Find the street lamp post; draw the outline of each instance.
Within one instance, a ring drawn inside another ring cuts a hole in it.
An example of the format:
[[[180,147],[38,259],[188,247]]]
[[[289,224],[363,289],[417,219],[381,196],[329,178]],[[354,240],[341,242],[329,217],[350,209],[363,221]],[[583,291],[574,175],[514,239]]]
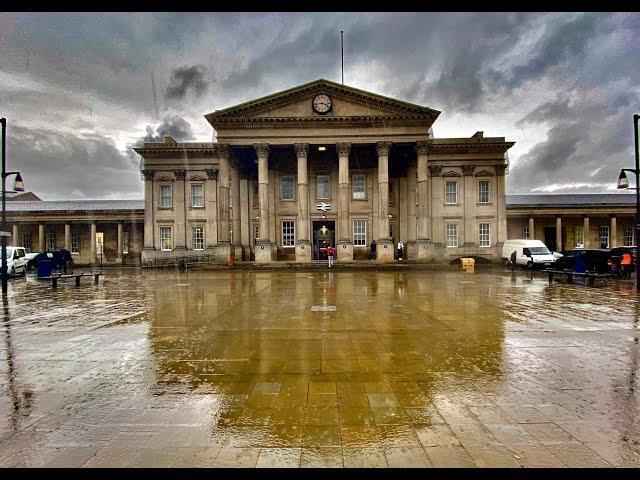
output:
[[[636,184],[635,188],[636,194],[636,203],[635,228],[636,232],[635,239],[636,249],[640,238],[640,157],[638,131],[640,116],[639,114],[633,114],[634,128],[635,160],[635,169],[622,169],[619,176],[617,187],[621,189],[629,188],[629,181],[625,172],[631,172],[635,174]],[[636,272],[636,280],[637,290],[640,290],[640,256],[637,251],[636,256],[636,264],[635,268]]]
[[[19,172],[6,172],[6,118],[1,118],[0,122],[2,129],[2,159],[1,166],[2,188],[2,210],[1,241],[1,268],[0,273],[2,285],[2,293],[6,294],[8,289],[7,280],[7,252],[6,248],[7,244],[6,221],[6,178],[11,175],[16,175],[13,188],[14,192],[24,191],[23,181]]]

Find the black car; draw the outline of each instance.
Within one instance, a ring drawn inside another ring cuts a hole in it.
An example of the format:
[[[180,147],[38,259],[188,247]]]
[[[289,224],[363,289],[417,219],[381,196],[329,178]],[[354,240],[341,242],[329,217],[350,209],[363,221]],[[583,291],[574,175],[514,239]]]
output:
[[[570,270],[581,273],[588,272],[592,272],[604,274],[611,273],[610,260],[610,249],[574,249],[562,252],[563,256],[556,260],[555,267],[562,270]]]
[[[620,277],[628,278],[635,269],[635,267],[637,260],[637,246],[625,246],[623,247],[616,247],[611,249],[610,258],[610,265],[612,273]]]
[[[53,262],[53,269],[63,269],[72,263],[72,257],[70,252],[65,249],[57,249],[45,252],[41,252],[29,259],[26,270],[37,269],[39,262],[43,260],[49,260]]]

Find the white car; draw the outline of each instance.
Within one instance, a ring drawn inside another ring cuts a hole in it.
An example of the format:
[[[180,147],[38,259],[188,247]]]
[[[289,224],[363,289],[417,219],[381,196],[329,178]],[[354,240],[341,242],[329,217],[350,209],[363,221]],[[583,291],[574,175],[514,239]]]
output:
[[[19,273],[24,274],[26,273],[26,267],[28,260],[26,256],[26,251],[24,247],[6,246],[7,254],[7,274],[13,276]]]

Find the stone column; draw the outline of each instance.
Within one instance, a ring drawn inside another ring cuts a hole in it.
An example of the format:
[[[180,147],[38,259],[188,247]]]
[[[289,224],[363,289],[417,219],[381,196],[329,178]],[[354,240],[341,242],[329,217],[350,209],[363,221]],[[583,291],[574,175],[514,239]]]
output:
[[[234,254],[241,254],[241,222],[240,181],[239,166],[236,159],[234,159],[234,163],[231,172],[231,202],[232,224],[232,242],[234,246]]]
[[[557,216],[556,219],[556,251],[562,251],[562,223],[561,216]]]
[[[250,228],[249,211],[250,213],[249,204],[249,188],[248,179],[239,179],[240,189],[240,232],[241,254],[237,252],[236,253],[237,258],[241,258],[243,260],[248,260],[250,253]]]
[[[585,216],[583,222],[583,235],[584,247],[585,249],[590,248],[589,221],[589,217]]]
[[[175,200],[173,206],[175,214],[175,226],[174,230],[175,240],[174,251],[186,251],[186,217],[185,208],[186,204],[185,199],[185,183],[186,171],[183,169],[176,169],[173,171],[176,180],[174,184],[175,188],[174,189]]]
[[[618,247],[617,242],[617,218],[615,215],[611,217],[610,222],[610,248]]]
[[[309,238],[309,202],[308,179],[308,144],[296,143],[294,147],[297,159],[297,193],[298,207],[296,227],[296,233],[295,254],[296,262],[310,262],[312,254]]]
[[[271,262],[271,244],[269,238],[269,194],[268,189],[269,185],[268,178],[268,168],[269,144],[254,144],[258,160],[258,185],[259,207],[259,237],[255,247],[255,261],[258,263],[267,263]]]
[[[96,236],[96,223],[91,221],[90,228],[90,263],[95,264],[97,259]]]
[[[45,250],[45,225],[43,224],[39,224],[38,229],[38,248],[41,252]]]
[[[123,226],[122,222],[118,222],[117,227],[117,252],[116,263],[122,263],[123,253]]]
[[[11,244],[15,246],[21,246],[21,242],[19,238],[19,231],[18,224],[14,223],[12,227],[12,237]]]
[[[64,247],[65,249],[70,251],[71,249],[71,224],[69,223],[65,223],[64,228]]]
[[[376,146],[378,157],[378,189],[379,193],[378,224],[377,260],[383,262],[394,261],[394,253],[393,244],[389,237],[389,220],[388,216],[389,212],[389,189],[388,166],[388,157],[391,146],[391,142],[378,142]]]
[[[532,216],[530,217],[529,218],[529,238],[531,239],[535,239],[535,232],[534,228],[535,226],[534,221],[534,217]]]
[[[423,261],[428,259],[433,256],[433,252],[430,251],[429,246],[430,237],[429,232],[430,214],[430,203],[428,195],[428,143],[425,141],[417,141],[415,148],[417,155],[417,215],[416,219],[417,223],[417,259]]]
[[[338,142],[336,148],[339,157],[338,188],[338,229],[340,233],[337,249],[337,260],[340,262],[349,262],[353,261],[353,246],[350,222],[349,208],[350,194],[349,154],[351,148],[351,144],[347,142]]]
[[[216,257],[218,261],[227,262],[233,257],[233,247],[230,241],[230,230],[231,226],[230,217],[230,193],[229,189],[230,185],[230,147],[226,144],[218,144],[216,149],[219,163],[218,186],[218,242],[216,250]]]
[[[417,191],[416,166],[412,165],[407,168],[407,236],[406,251],[407,259],[413,260],[417,258],[417,223],[416,225],[417,217]]]
[[[217,205],[217,186],[218,170],[211,168],[205,169],[207,177],[205,184],[205,196],[207,216],[205,232],[206,249],[210,255],[214,253],[218,242],[218,235],[217,228],[218,224]]]
[[[153,188],[154,170],[144,170],[142,173],[144,177],[144,196],[145,200],[144,217],[144,231],[142,259],[144,261],[146,256],[145,251],[149,252],[155,250],[154,233],[155,235],[154,220],[154,211],[155,207],[153,199]]]

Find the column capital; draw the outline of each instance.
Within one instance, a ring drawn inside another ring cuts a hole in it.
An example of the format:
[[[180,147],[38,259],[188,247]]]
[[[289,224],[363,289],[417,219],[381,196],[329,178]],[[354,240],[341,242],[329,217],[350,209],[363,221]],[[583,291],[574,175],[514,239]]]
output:
[[[414,147],[414,148],[418,155],[427,155],[428,153],[429,146],[429,142],[425,141],[417,141]]]
[[[376,147],[376,149],[378,156],[388,156],[392,143],[393,142],[384,141],[380,142],[377,142]]]
[[[270,148],[268,143],[258,143],[253,145],[255,150],[258,157],[259,158],[263,158],[268,157],[270,150]]]
[[[148,170],[142,170],[141,173],[145,181],[151,181],[154,179],[155,171],[150,169],[146,169]]]
[[[336,149],[338,153],[339,156],[347,156],[348,158],[351,148],[351,143],[349,142],[340,142],[336,143]]]
[[[442,172],[442,165],[430,165],[428,166],[430,174],[433,177],[441,176]]]
[[[230,146],[227,144],[222,143],[218,144],[215,144],[214,147],[215,152],[217,157],[220,158],[229,159],[231,151]]]
[[[506,173],[507,169],[507,165],[496,165],[495,167],[496,175],[499,176],[504,176]]]
[[[464,176],[472,176],[474,172],[475,168],[475,165],[462,165],[462,171]]]
[[[294,143],[294,147],[297,159],[298,158],[307,158],[309,149],[309,144],[307,143]],[[254,146],[260,157],[258,150],[258,146],[266,145],[264,144],[258,144]],[[269,148],[267,144],[267,154],[265,155],[268,155]]]
[[[207,175],[208,180],[217,180],[218,174],[218,170],[216,169],[210,168],[212,169],[205,169],[205,171]]]
[[[186,170],[184,169],[174,169],[173,172],[177,180],[185,180],[186,174]]]

